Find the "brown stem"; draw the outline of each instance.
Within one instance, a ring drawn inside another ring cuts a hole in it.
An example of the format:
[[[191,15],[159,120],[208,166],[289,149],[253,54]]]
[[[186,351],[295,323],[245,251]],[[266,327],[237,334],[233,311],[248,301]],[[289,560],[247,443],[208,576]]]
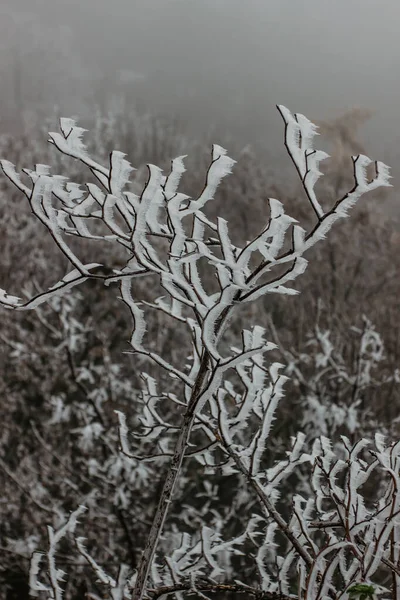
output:
[[[180,584],[169,586],[164,586],[148,592],[152,594],[152,600],[157,600],[157,599],[174,593],[186,591],[195,593],[195,591],[210,593],[229,593],[246,594],[245,598],[253,597],[257,600],[291,600],[290,597],[279,593],[264,591],[246,586],[237,584],[218,584],[198,582],[195,589],[194,589],[191,584]]]
[[[280,514],[257,481],[251,474],[249,470],[245,466],[240,458],[226,442],[220,434],[216,433],[217,438],[226,452],[234,461],[238,469],[246,478],[258,497],[261,503],[277,524],[281,531],[291,543],[299,555],[310,568],[314,561],[312,557],[294,534],[287,523]]]
[[[191,431],[196,415],[196,409],[203,387],[208,370],[209,362],[209,355],[205,354],[201,362],[198,375],[192,391],[192,393],[175,448],[168,470],[148,538],[139,564],[137,576],[132,596],[132,600],[142,600],[144,596],[147,581],[151,568],[157,545],[169,508],[173,496],[174,490],[180,474],[185,453],[188,444]]]

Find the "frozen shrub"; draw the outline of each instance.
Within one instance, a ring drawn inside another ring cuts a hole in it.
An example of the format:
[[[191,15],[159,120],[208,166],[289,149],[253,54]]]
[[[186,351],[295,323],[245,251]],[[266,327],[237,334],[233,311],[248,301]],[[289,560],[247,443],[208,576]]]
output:
[[[134,475],[117,492],[125,506],[156,482],[156,471],[164,471],[157,505],[143,543],[137,568],[122,561],[117,568],[96,558],[96,543],[79,537],[79,519],[90,518],[96,489],[88,490],[84,501],[67,516],[55,509],[45,553],[33,552],[30,574],[30,590],[58,600],[62,598],[66,573],[57,564],[57,554],[68,535],[75,540],[79,568],[84,560],[92,569],[102,592],[113,598],[206,597],[237,592],[258,598],[301,598],[309,600],[388,592],[387,574],[392,575],[392,587],[399,587],[398,526],[399,444],[386,444],[378,433],[372,451],[364,438],[353,445],[346,436],[335,453],[329,440],[322,435],[308,449],[303,432],[297,432],[284,456],[273,455],[273,423],[286,379],[280,363],[266,359],[276,347],[259,325],[249,323],[233,341],[234,319],[240,308],[265,296],[296,295],[292,284],[307,268],[306,252],[327,235],[337,219],[343,218],[363,194],[389,184],[389,167],[377,161],[372,180],[366,171],[371,162],[364,154],[353,157],[354,187],[328,208],[318,199],[315,186],[321,175],[318,164],[329,155],[313,148],[316,127],[305,117],[278,106],[285,125],[285,145],[299,175],[313,215],[313,224],[308,232],[287,215],[281,202],[271,197],[264,223],[255,238],[238,245],[223,217],[207,217],[207,208],[223,179],[230,174],[234,162],[222,147],[214,145],[202,192],[193,198],[177,190],[185,168],[183,155],[173,160],[168,175],[152,164],[148,165],[148,178],[140,195],[129,184],[133,169],[123,153],[112,150],[107,167],[91,158],[82,139],[84,131],[71,119],[61,119],[61,133],[50,133],[50,141],[64,154],[82,162],[96,179],[83,186],[60,175],[51,175],[49,166],[41,164],[21,175],[10,161],[2,160],[3,172],[27,198],[31,208],[70,264],[70,271],[49,289],[24,300],[1,289],[0,302],[7,309],[30,310],[69,294],[73,288],[91,279],[116,287],[134,322],[130,345],[136,359],[162,369],[170,377],[157,380],[147,370],[142,372],[140,424],[129,422],[123,410],[118,410],[120,454],[110,468],[114,476],[124,469]],[[191,353],[182,361],[178,349],[163,353],[147,331],[148,313],[159,311],[191,345]],[[74,238],[119,246],[125,261],[103,265],[82,259],[70,240]],[[106,440],[99,414],[99,398],[94,394],[88,423],[75,429],[78,449],[84,456],[98,440]],[[110,479],[110,472],[101,472],[107,466],[96,456],[87,459],[88,474]],[[225,481],[236,482],[239,491],[230,503],[219,504]],[[68,422],[68,409],[56,398],[52,423]],[[232,510],[243,508],[241,531],[232,531]],[[77,383],[88,382],[94,373],[84,370],[75,374]],[[72,354],[79,346],[79,325],[70,339]],[[329,339],[322,337],[325,351],[320,360],[329,360]],[[373,478],[375,497],[364,493]],[[310,494],[301,495],[306,478]],[[87,597],[99,598],[92,588]],[[185,487],[192,491],[192,497],[185,496]]]

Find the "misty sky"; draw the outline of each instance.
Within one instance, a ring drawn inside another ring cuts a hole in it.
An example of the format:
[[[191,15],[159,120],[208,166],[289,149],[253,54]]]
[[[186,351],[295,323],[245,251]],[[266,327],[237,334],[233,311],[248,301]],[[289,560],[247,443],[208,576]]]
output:
[[[400,129],[397,116],[399,93],[398,76],[400,64],[399,37],[400,3],[394,0],[70,0],[2,0],[0,12],[4,28],[14,21],[17,34],[3,40],[3,62],[12,70],[14,55],[22,56],[21,78],[26,82],[23,105],[30,104],[29,81],[39,80],[34,101],[43,89],[48,102],[57,102],[66,114],[79,114],[84,111],[81,103],[83,96],[91,102],[118,90],[118,70],[129,70],[144,77],[136,81],[132,95],[154,109],[181,113],[202,130],[210,123],[217,123],[245,141],[275,139],[281,125],[274,104],[281,103],[312,118],[330,118],[353,106],[376,109],[376,115],[362,132],[369,153],[396,152]],[[60,27],[63,32],[63,49],[56,51]],[[31,65],[31,45],[40,58]],[[7,75],[11,87],[16,85],[11,75]],[[10,49],[18,38],[18,49]]]

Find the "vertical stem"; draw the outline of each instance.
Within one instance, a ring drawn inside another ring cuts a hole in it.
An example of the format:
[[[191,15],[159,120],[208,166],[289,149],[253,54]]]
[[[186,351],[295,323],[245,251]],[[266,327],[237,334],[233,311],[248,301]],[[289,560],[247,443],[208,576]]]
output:
[[[398,527],[394,526],[390,537],[391,559],[392,563],[398,567],[398,558],[396,550],[398,538],[398,533],[397,531]],[[393,600],[399,600],[400,596],[400,579],[399,575],[396,571],[392,569],[392,594]]]
[[[184,455],[187,448],[192,427],[194,422],[199,401],[203,390],[206,377],[209,371],[210,359],[209,353],[204,349],[197,377],[195,381],[179,435],[159,500],[145,548],[140,559],[135,586],[132,595],[132,600],[143,600],[146,589],[146,585],[150,572],[157,546],[172,499],[175,487],[181,472]],[[222,312],[216,325],[217,336],[221,335],[233,305],[229,305]],[[238,300],[240,296],[239,291],[233,300]]]
[[[186,411],[166,477],[143,554],[140,560],[138,570],[135,586],[132,596],[132,600],[142,600],[146,590],[146,585],[150,572],[157,546],[174,492],[175,486],[179,478],[181,472],[183,460],[196,414],[196,409],[203,386],[204,381],[208,371],[209,359],[207,352],[201,362],[198,375],[192,391],[191,398]]]

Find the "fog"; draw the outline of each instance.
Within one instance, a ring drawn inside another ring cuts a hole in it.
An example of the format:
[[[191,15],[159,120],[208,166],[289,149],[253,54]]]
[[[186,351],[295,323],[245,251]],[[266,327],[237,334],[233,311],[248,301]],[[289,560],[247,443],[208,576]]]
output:
[[[399,96],[398,76],[400,63],[399,41],[400,4],[394,0],[211,0],[2,0],[0,24],[1,126],[6,129],[19,122],[21,111],[50,110],[56,103],[65,115],[87,116],[95,103],[106,107],[113,96],[126,95],[129,102],[164,113],[178,115],[196,131],[200,132],[214,126],[245,143],[275,144],[282,124],[274,104],[280,103],[313,119],[330,119],[355,106],[374,109],[376,113],[361,131],[368,154],[396,162],[400,126],[397,115]]]

